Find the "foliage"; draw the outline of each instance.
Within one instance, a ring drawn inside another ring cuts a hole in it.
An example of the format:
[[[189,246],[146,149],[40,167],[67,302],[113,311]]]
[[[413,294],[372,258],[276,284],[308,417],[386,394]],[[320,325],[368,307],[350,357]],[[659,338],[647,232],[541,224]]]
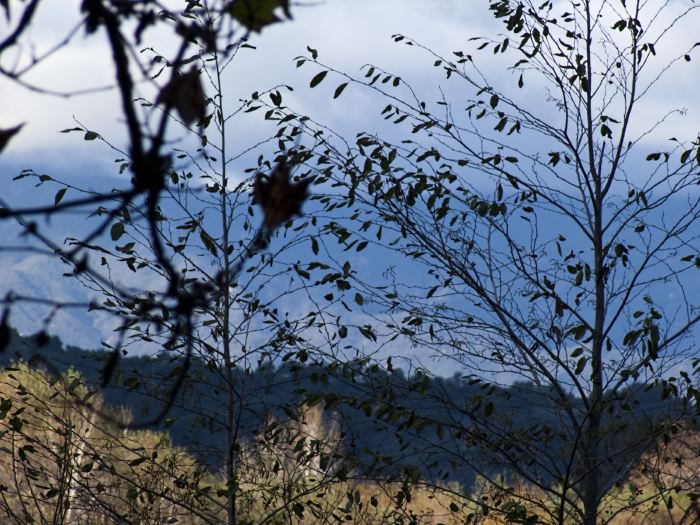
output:
[[[653,108],[660,115],[649,123],[642,106],[672,67],[685,67],[695,46],[669,40],[698,10],[694,3],[634,2],[529,2],[491,1],[488,7],[504,34],[472,37],[467,46],[446,57],[401,34],[394,35],[394,42],[424,51],[447,80],[433,103],[402,75],[368,64],[359,78],[322,63],[316,49],[297,59],[298,67],[312,65],[310,88],[319,89],[334,76],[339,79],[333,99],[352,86],[363,87],[383,100],[381,116],[397,128],[391,133],[360,132],[352,141],[322,125],[305,122],[306,132],[318,142],[304,157],[336,191],[313,197],[330,217],[320,226],[341,252],[368,250],[376,261],[391,255],[402,261],[366,275],[340,260],[330,271],[343,272],[343,293],[355,298],[354,309],[375,320],[356,327],[364,338],[378,346],[400,341],[435,353],[468,371],[463,380],[486,385],[478,403],[437,395],[424,413],[395,401],[408,395],[382,385],[376,389],[383,419],[399,428],[436,428],[428,446],[437,450],[452,441],[498,454],[500,466],[542,490],[535,499],[529,491],[521,497],[553,523],[576,522],[592,525],[611,518],[601,515],[607,493],[627,476],[630,451],[647,450],[684,409],[667,414],[666,421],[647,420],[644,433],[628,418],[629,392],[649,387],[687,402],[685,409],[696,409],[698,363],[693,334],[700,317],[695,299],[685,293],[696,269],[700,200],[695,188],[700,173],[700,142],[676,137],[659,149],[647,149],[676,109]],[[509,412],[497,412],[493,396],[499,377],[521,378],[541,386],[541,408],[550,411],[554,425],[517,424]],[[470,468],[487,473],[489,465],[458,454],[443,470]],[[271,100],[265,103],[279,123],[303,118]],[[423,396],[430,394],[428,374],[418,369],[414,388]],[[505,60],[514,82],[494,73],[494,64]],[[507,483],[488,476],[490,482],[512,496],[517,495]],[[550,447],[553,433],[561,434],[565,448]],[[626,509],[644,505],[644,498],[629,498]],[[337,341],[348,336],[347,326],[338,327]],[[493,508],[508,518],[511,507],[497,506]],[[532,92],[545,93],[544,101],[532,99]]]
[[[694,46],[671,49],[670,37],[699,8],[694,3],[625,1],[544,2],[492,0],[488,7],[504,34],[472,37],[465,48],[445,57],[400,34],[394,42],[425,51],[446,79],[438,100],[430,103],[404,76],[369,64],[358,78],[325,65],[314,48],[296,64],[314,68],[308,87],[321,92],[334,76],[340,80],[328,98],[346,100],[348,88],[363,87],[384,100],[381,116],[403,134],[400,138],[362,130],[352,141],[286,106],[282,86],[255,93],[241,107],[228,107],[220,76],[253,35],[292,15],[288,0],[187,1],[182,9],[165,9],[157,1],[84,0],[80,15],[87,38],[107,37],[128,139],[125,147],[82,125],[62,130],[119,151],[118,168],[131,176],[128,185],[98,194],[26,169],[15,179],[59,186],[51,203],[20,209],[0,199],[0,219],[15,219],[43,251],[68,263],[72,275],[104,297],[88,305],[63,304],[50,297],[7,296],[0,326],[0,350],[11,344],[10,307],[22,301],[101,310],[119,319],[119,338],[101,371],[101,390],[114,383],[137,391],[138,375],[123,378],[119,365],[129,345],[152,344],[171,360],[170,378],[149,394],[164,402],[153,418],[134,422],[103,409],[99,394],[84,389],[75,373],[58,381],[21,366],[6,378],[20,396],[3,402],[10,460],[3,506],[14,521],[67,522],[96,510],[137,524],[179,518],[211,522],[246,523],[480,521],[595,525],[662,510],[681,523],[695,519],[694,467],[672,469],[651,452],[698,407],[700,362],[692,336],[700,317],[697,304],[684,293],[700,260],[698,238],[700,140],[681,138],[648,150],[674,107],[650,123],[638,119],[639,109],[670,68],[691,61]],[[198,384],[206,387],[202,428],[223,435],[223,473],[208,474],[161,435],[125,430],[168,422],[167,413]],[[304,406],[272,405],[264,428],[246,428],[244,414],[256,403],[246,389],[255,368],[282,361],[319,366]],[[234,116],[259,111],[278,128],[269,138],[280,149],[271,161],[261,155],[242,179],[231,175],[230,163],[253,150],[230,154],[225,137]],[[10,34],[0,41],[0,74],[21,86],[42,91],[28,81],[32,68],[52,55],[7,60],[7,51],[19,49],[43,0],[2,1]],[[463,397],[419,367],[395,382],[390,353],[407,345],[434,352],[468,372],[453,382],[466,382],[472,395]],[[350,407],[396,437],[400,462],[383,455],[377,442],[361,452],[374,460],[366,470],[357,448],[347,447],[347,421],[331,429],[317,407],[346,416]],[[89,208],[97,224],[88,234],[59,245],[43,234],[35,219]],[[403,263],[366,274],[352,254],[363,253],[380,262],[391,255]],[[178,45],[169,53],[142,45],[159,29],[169,30]],[[480,476],[472,491],[442,483],[464,469]],[[499,58],[514,75],[512,84],[488,71]],[[678,398],[659,418],[651,405],[636,401]],[[140,287],[113,277],[122,268],[151,283]],[[0,153],[23,126],[0,127]],[[313,216],[297,221],[313,181]],[[632,476],[652,493],[624,487],[640,456],[645,459]],[[171,147],[182,134],[197,144],[192,150]],[[528,408],[546,416],[529,422],[518,416]],[[138,97],[136,84],[152,85],[152,98]],[[331,391],[332,381],[348,383],[350,394]],[[205,364],[207,373],[192,374],[194,360]],[[366,474],[375,479],[360,483],[352,479]]]
[[[170,445],[167,436],[149,431],[124,432],[103,415],[76,402],[76,398],[84,400],[92,396],[92,392],[84,387],[80,376],[71,371],[55,379],[22,363],[1,372],[0,377],[2,448],[1,506],[5,518],[13,523],[74,523],[85,520],[119,520],[123,523],[162,523],[166,518],[175,522],[180,516],[188,515],[191,523],[209,523],[206,493],[196,491],[204,473],[187,453]],[[93,401],[102,410],[116,410]],[[116,412],[112,417],[125,418],[128,414]]]

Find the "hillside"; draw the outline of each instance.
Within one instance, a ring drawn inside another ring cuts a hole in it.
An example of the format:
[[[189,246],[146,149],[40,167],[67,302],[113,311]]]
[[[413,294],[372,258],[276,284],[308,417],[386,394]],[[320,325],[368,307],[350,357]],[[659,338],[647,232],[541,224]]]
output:
[[[286,364],[236,372],[236,382],[240,399],[239,435],[242,440],[254,441],[256,433],[272,418],[279,421],[294,419],[301,402],[323,403],[327,423],[332,419],[340,430],[345,453],[354,459],[354,467],[365,474],[399,478],[416,469],[429,481],[457,482],[467,490],[482,475],[501,471],[526,470],[533,481],[548,483],[564,468],[572,454],[573,432],[566,423],[565,408],[548,389],[524,382],[502,387],[462,379],[418,376],[407,377],[399,370],[369,372],[349,367],[327,368]],[[635,384],[617,396],[605,422],[606,433],[603,442],[609,457],[606,467],[611,484],[626,477],[639,458],[655,443],[659,426],[664,421],[684,418],[679,402],[662,398],[660,390]],[[186,447],[202,463],[217,471],[223,463],[224,430],[219,409],[225,402],[217,371],[196,360],[166,420],[153,429],[167,429],[175,445]],[[115,378],[102,393],[106,403],[127,409],[135,423],[154,417],[168,396],[178,362],[165,356],[149,357],[122,357]],[[14,332],[8,349],[0,358],[3,367],[19,359],[56,373],[75,368],[92,386],[98,386],[108,353],[63,346],[58,338],[48,338],[40,348],[35,337],[22,337]],[[568,402],[574,410],[582,411],[579,401],[572,396]]]

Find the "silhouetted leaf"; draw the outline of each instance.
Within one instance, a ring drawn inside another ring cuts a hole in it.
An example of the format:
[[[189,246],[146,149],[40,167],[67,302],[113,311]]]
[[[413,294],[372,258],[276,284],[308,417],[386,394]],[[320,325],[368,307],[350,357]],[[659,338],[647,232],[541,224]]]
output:
[[[14,135],[20,131],[24,124],[19,125],[12,128],[4,129],[0,129],[0,152],[2,152],[10,140]]]
[[[206,249],[216,258],[218,251],[215,243],[211,236],[207,233],[204,230],[200,229],[200,237]]]
[[[227,5],[226,10],[234,19],[251,31],[260,32],[265,26],[276,23],[282,21],[275,13],[276,9],[281,8],[287,18],[292,19],[289,7],[289,0],[234,0]]]
[[[156,104],[164,104],[171,108],[175,109],[182,120],[188,126],[194,123],[203,123],[206,117],[207,99],[200,78],[200,70],[193,67],[190,71],[184,74],[176,73],[167,84],[163,87],[156,100]]]
[[[321,71],[321,72],[314,76],[311,81],[310,83],[310,87],[313,88],[320,84],[324,79],[329,71]]]
[[[113,224],[110,230],[110,234],[112,241],[116,241],[123,235],[124,231],[124,227],[123,223],[118,222],[114,224]]]
[[[290,179],[290,169],[286,161],[282,160],[275,168],[269,177],[258,173],[253,186],[253,203],[261,206],[265,216],[264,224],[266,228],[272,229],[287,221],[296,215],[300,215],[302,205],[307,197],[307,191],[312,179],[308,177],[294,184]]]
[[[56,194],[54,199],[54,203],[55,205],[59,204],[65,194],[67,190],[66,188],[61,188]]]
[[[340,84],[336,89],[333,97],[334,99],[339,97],[345,89],[347,87],[348,83],[346,82],[347,83]]]

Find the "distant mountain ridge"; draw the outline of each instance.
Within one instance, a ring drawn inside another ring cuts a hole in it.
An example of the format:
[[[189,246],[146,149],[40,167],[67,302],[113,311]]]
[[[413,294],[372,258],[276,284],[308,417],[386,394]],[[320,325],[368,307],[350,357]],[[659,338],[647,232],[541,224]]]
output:
[[[280,422],[295,417],[296,409],[302,401],[324,403],[327,418],[337,415],[345,452],[354,459],[354,469],[368,475],[379,475],[399,478],[419,468],[424,479],[459,482],[465,488],[472,486],[479,473],[506,471],[514,466],[527,470],[530,476],[545,483],[554,479],[570,460],[574,429],[567,422],[564,405],[553,401],[552,389],[521,382],[506,388],[458,378],[407,377],[400,371],[376,371],[368,375],[350,366],[327,368],[309,365],[288,364],[278,367],[262,367],[247,371],[236,369],[234,376],[240,398],[239,436],[250,441],[271,416]],[[204,464],[217,471],[223,463],[225,436],[221,407],[225,405],[225,388],[216,371],[197,359],[164,422],[153,429],[168,430],[174,443],[187,448]],[[665,417],[679,418],[681,407],[674,399],[662,399],[659,390],[635,384],[608,404],[611,409],[605,424],[608,433],[602,444],[609,452],[609,479],[618,479],[626,474],[653,438],[654,429]],[[158,413],[172,383],[178,360],[163,356],[122,357],[113,382],[101,393],[106,403],[127,408],[136,422],[146,420]],[[20,359],[57,374],[75,368],[91,386],[98,386],[109,353],[63,346],[57,337],[22,336],[13,331],[9,346],[0,358],[3,368]],[[567,402],[579,412],[582,407],[573,395]]]

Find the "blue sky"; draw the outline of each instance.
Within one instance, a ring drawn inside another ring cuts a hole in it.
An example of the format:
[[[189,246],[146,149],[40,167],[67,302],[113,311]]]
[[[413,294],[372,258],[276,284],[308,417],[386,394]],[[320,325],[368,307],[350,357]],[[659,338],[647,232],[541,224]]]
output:
[[[372,120],[377,104],[360,91],[346,90],[344,105],[330,103],[330,83],[313,93],[307,89],[309,72],[297,70],[293,60],[310,46],[319,50],[321,56],[340,69],[355,73],[369,61],[384,62],[407,73],[419,74],[425,69],[413,55],[392,42],[390,36],[397,32],[411,33],[431,45],[449,50],[463,41],[464,30],[489,20],[484,11],[481,19],[463,11],[459,2],[452,0],[356,0],[350,1],[328,0],[294,8],[294,21],[269,27],[250,41],[259,49],[242,52],[230,70],[226,83],[227,95],[232,104],[256,90],[262,90],[284,83],[298,88],[285,99],[301,112],[316,113],[324,122],[341,129],[362,128]],[[51,200],[57,188],[49,183],[37,189],[27,181],[7,182],[23,169],[29,168],[79,186],[98,189],[123,186],[125,180],[116,173],[114,159],[121,156],[98,141],[86,142],[77,134],[61,134],[60,130],[81,125],[98,132],[118,148],[125,142],[125,133],[114,90],[69,97],[36,94],[0,78],[0,111],[4,126],[25,122],[24,128],[2,155],[0,169],[5,179],[3,197],[16,206]],[[73,37],[69,45],[25,77],[31,84],[67,93],[111,84],[113,75],[109,52],[103,35],[85,37],[81,32]],[[53,297],[85,297],[85,290],[60,277],[65,269],[57,260],[47,264],[41,256],[2,253],[7,265],[0,282],[0,292],[9,289],[51,289]],[[49,2],[38,13],[28,41],[41,53],[60,39],[75,25],[80,0],[66,0],[61,2]],[[102,323],[74,311],[60,313],[51,328],[73,345],[98,346],[101,338],[109,337],[108,329],[101,330]],[[256,116],[233,128],[230,147],[243,150],[270,132]],[[46,225],[57,240],[84,228],[83,217],[63,217]],[[34,327],[38,309],[27,307],[13,314],[13,322],[25,332]],[[17,226],[5,222],[0,225],[4,243],[16,243]],[[27,286],[28,272],[36,264],[45,271],[31,273],[33,281],[41,279],[53,283],[49,288],[42,284]],[[145,42],[161,49],[169,44],[167,34],[153,42]],[[86,328],[80,329],[68,328],[74,322]],[[145,89],[140,94],[153,97],[153,93]]]
[[[468,37],[497,34],[500,30],[487,11],[488,1],[466,3],[457,0],[329,0],[294,8],[294,21],[270,27],[250,41],[259,49],[241,52],[225,80],[232,109],[238,99],[280,84],[289,84],[295,90],[285,95],[285,102],[301,113],[307,114],[351,137],[360,130],[392,132],[376,116],[385,102],[352,85],[337,102],[332,102],[332,93],[339,80],[331,76],[313,91],[307,88],[314,71],[306,66],[297,70],[293,58],[305,54],[307,45],[319,50],[320,60],[339,70],[357,74],[362,66],[370,62],[382,66],[406,79],[430,100],[438,99],[441,86],[454,101],[467,96],[443,83],[440,72],[432,67],[433,59],[412,48],[392,42],[393,33],[403,33],[444,55],[466,47]],[[0,157],[0,176],[4,177],[3,197],[16,206],[52,199],[55,187],[34,189],[32,184],[8,181],[23,168],[31,168],[82,187],[104,188],[124,185],[126,175],[119,176],[113,160],[120,155],[98,141],[84,142],[77,134],[62,134],[58,131],[79,124],[98,132],[118,148],[125,142],[124,129],[113,90],[67,98],[33,93],[0,78],[0,128],[26,122],[25,127]],[[653,151],[664,146],[671,135],[693,140],[700,120],[700,101],[694,94],[700,79],[700,59],[674,68],[649,93],[636,123],[638,135],[670,110],[682,110],[684,115],[674,115],[653,134],[642,138],[642,151]],[[86,38],[80,32],[66,48],[30,74],[29,81],[61,92],[109,85],[113,73],[103,35]],[[58,261],[47,263],[40,256],[3,253],[4,269],[0,281],[0,294],[8,289],[48,290],[51,297],[71,299],[90,296],[88,291],[59,276],[64,270]],[[59,313],[50,328],[69,343],[94,347],[112,336],[112,326],[99,317],[75,311]],[[80,0],[49,2],[32,29],[31,40],[38,50],[47,48],[75,24]],[[269,135],[271,129],[252,114],[234,127],[228,141],[233,151],[240,151]],[[657,49],[661,59],[679,52],[700,18],[695,13]],[[517,93],[521,101],[544,113],[553,111],[536,85]],[[57,240],[85,226],[82,217],[68,217],[51,223],[50,230]],[[513,75],[504,70],[504,62],[485,55],[482,70],[496,81],[513,82]],[[12,320],[22,331],[28,332],[42,312],[26,308],[18,310]],[[15,242],[16,228],[0,222],[2,245]],[[170,43],[166,35],[158,35],[148,44],[166,49]],[[175,135],[178,147],[191,147],[189,140]],[[428,362],[424,363],[445,374],[451,368]],[[139,94],[153,99],[153,91],[145,86]],[[367,258],[358,257],[357,265],[372,265]],[[683,2],[671,2],[672,13],[681,7]]]

